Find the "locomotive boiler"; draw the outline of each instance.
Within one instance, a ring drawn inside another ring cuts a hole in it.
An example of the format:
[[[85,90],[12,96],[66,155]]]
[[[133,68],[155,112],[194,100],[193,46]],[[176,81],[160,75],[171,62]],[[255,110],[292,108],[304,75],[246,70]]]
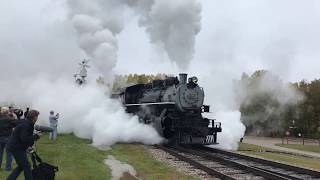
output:
[[[147,124],[152,124],[158,131],[161,135],[167,139],[169,143],[180,144],[217,144],[217,133],[221,131],[221,123],[215,121],[215,119],[209,119],[202,116],[202,113],[206,113],[209,112],[209,106],[203,104],[205,95],[203,88],[199,86],[197,77],[190,77],[187,82],[187,74],[179,74],[179,79],[176,77],[169,77],[163,80],[154,80],[150,83],[144,84],[137,84],[123,88],[119,93],[112,96],[120,98],[125,107],[127,112],[138,115],[141,121]]]

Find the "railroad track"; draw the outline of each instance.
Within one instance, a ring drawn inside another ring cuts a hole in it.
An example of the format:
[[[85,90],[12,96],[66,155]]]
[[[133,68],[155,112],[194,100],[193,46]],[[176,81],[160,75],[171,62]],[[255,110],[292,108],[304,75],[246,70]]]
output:
[[[159,148],[169,153],[179,159],[179,160],[187,162],[196,168],[204,171],[213,176],[218,178],[231,180],[240,179],[253,179],[257,180],[264,179],[289,180],[320,179],[320,172],[308,169],[298,167],[276,162],[244,155],[232,152],[200,146],[196,147],[192,146],[188,147],[173,147],[156,146]]]

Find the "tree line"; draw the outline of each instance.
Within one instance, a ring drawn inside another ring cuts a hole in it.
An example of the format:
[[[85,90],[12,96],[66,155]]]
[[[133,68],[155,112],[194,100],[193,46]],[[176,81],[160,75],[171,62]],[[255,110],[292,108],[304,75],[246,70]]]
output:
[[[259,70],[250,75],[250,76],[244,72],[240,80],[235,80],[234,83],[235,98],[238,103],[241,114],[241,121],[246,125],[246,134],[262,135],[267,136],[281,136],[290,134],[291,136],[320,137],[320,79],[316,79],[311,81],[303,80],[299,82],[289,83],[283,82],[280,78],[265,70]]]

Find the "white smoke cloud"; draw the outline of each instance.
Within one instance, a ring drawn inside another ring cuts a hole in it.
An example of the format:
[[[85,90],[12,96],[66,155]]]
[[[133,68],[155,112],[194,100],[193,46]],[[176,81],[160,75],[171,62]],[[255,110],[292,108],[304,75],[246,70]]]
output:
[[[111,75],[109,74],[115,66],[117,61],[117,52],[118,48],[117,41],[113,33],[110,28],[103,27],[103,23],[99,18],[87,15],[81,14],[75,14],[72,19],[73,24],[79,35],[79,45],[81,49],[83,49],[89,59],[92,59],[94,64],[103,75]]]
[[[200,32],[201,26],[201,6],[199,2],[194,0],[179,0],[175,1],[165,0],[152,0],[148,1],[142,0],[124,0],[120,1],[108,0],[103,1],[99,0],[94,0],[89,2],[82,0],[78,1],[70,0],[68,2],[71,18],[79,36],[79,45],[84,51],[89,58],[93,59],[100,71],[105,73],[112,70],[117,61],[117,54],[118,48],[116,36],[123,30],[124,24],[123,16],[127,7],[131,8],[139,15],[139,25],[144,28],[150,37],[150,41],[157,46],[165,51],[170,59],[177,64],[179,68],[186,70],[193,58],[195,43],[195,37]]]
[[[221,122],[222,132],[218,134],[218,145],[214,145],[211,147],[216,147],[235,150],[237,149],[240,138],[244,136],[245,128],[243,124],[240,119],[241,115],[239,108],[236,107],[236,103],[234,97],[235,95],[233,89],[232,78],[232,74],[222,69],[215,71],[206,70],[204,71],[197,71],[193,70],[190,74],[197,75],[199,78],[199,85],[204,88],[205,96],[205,100],[204,104],[210,105],[210,113],[203,113],[204,116],[212,119],[216,119],[216,122]]]
[[[241,114],[239,111],[235,110],[217,110],[215,116],[217,120],[217,121],[222,123],[222,132],[218,135],[219,143],[217,146],[218,147],[226,149],[230,149],[235,150],[238,148],[238,143],[240,139],[244,136],[245,128],[245,127],[241,122],[240,120]]]
[[[250,126],[250,133],[256,135],[267,135],[271,133],[278,133],[283,131],[283,123],[282,119],[285,118],[284,114],[292,107],[298,104],[304,100],[304,95],[299,91],[292,85],[291,86],[288,82],[284,82],[278,77],[274,75],[270,72],[264,71],[260,71],[260,73],[256,73],[252,75],[235,82],[234,86],[235,94],[235,99],[238,107],[243,108],[245,112],[242,117],[242,119],[246,126]],[[255,113],[251,113],[245,108],[253,108],[255,105]],[[262,123],[264,127],[269,127],[266,129],[262,129],[261,125]],[[299,114],[296,112],[295,117]],[[260,74],[259,76],[256,74]]]
[[[48,111],[53,110],[60,113],[60,117],[58,127],[59,133],[69,133],[73,132],[76,136],[84,138],[92,139],[94,145],[110,145],[119,142],[141,142],[147,144],[154,144],[163,141],[154,128],[150,126],[139,123],[137,116],[133,116],[126,113],[122,105],[119,101],[110,99],[105,95],[104,89],[98,86],[95,82],[87,84],[86,86],[80,87],[74,83],[72,79],[68,80],[62,78],[54,81],[50,81],[45,77],[39,77],[31,79],[25,79],[16,86],[16,90],[8,89],[1,89],[0,100],[5,101],[13,102],[18,105],[26,105],[41,111],[39,123],[48,125]],[[4,87],[10,87],[6,82]]]
[[[201,28],[201,4],[196,0],[175,0],[177,1],[165,0],[142,1],[136,0],[127,0],[129,5],[135,9],[140,16],[139,23],[140,26],[145,28],[150,37],[151,42],[163,48],[167,53],[170,59],[174,62],[183,70],[187,69],[193,57],[195,50],[195,39]]]

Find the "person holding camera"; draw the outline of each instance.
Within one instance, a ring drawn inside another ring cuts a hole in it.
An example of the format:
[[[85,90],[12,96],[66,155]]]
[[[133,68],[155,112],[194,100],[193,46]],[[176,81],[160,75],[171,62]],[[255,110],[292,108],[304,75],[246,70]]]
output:
[[[54,131],[50,132],[49,137],[50,140],[56,140],[57,136],[57,128],[59,116],[59,113],[58,113],[55,115],[54,116],[54,111],[50,111],[49,120],[50,126],[53,130]]]
[[[33,145],[35,141],[39,139],[41,137],[37,134],[33,134],[34,129],[34,125],[38,119],[39,113],[37,110],[31,110],[27,115],[25,121],[15,127],[9,140],[7,144],[7,147],[8,151],[12,153],[17,164],[17,168],[13,170],[9,176],[8,176],[7,180],[15,180],[19,176],[22,171],[24,171],[24,174],[25,180],[33,180],[32,172],[30,163],[29,163],[27,155],[26,150]]]
[[[11,135],[13,128],[17,125],[17,121],[16,121],[11,117],[9,115],[9,108],[5,107],[1,107],[0,110],[0,168],[1,166],[5,149],[6,151],[6,163],[5,170],[7,171],[11,171],[12,166],[12,162],[13,158],[12,154],[5,148]]]

